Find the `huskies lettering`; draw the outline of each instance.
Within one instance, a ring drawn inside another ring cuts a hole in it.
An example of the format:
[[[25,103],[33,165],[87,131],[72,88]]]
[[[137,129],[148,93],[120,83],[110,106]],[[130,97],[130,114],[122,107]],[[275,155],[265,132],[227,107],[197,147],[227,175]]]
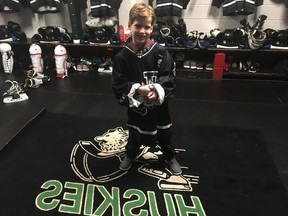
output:
[[[35,203],[38,209],[46,212],[58,209],[58,212],[77,215],[111,215],[115,216],[126,215],[131,215],[137,213],[137,215],[153,215],[151,216],[161,215],[161,212],[159,211],[157,199],[163,199],[166,207],[165,215],[188,215],[188,214],[200,216],[206,216],[200,200],[198,196],[185,196],[185,201],[183,195],[177,194],[163,193],[163,196],[156,196],[155,192],[151,191],[147,191],[147,193],[137,189],[127,189],[122,195],[119,188],[113,186],[110,191],[102,185],[88,184],[86,185],[82,183],[72,182],[65,182],[64,186],[59,180],[49,180],[40,187],[44,190],[35,198]]]

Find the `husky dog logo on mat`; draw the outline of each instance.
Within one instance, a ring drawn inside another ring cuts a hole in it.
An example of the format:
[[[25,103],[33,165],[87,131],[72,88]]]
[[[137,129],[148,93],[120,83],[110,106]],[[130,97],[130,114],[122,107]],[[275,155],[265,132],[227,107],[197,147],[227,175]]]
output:
[[[121,126],[114,129],[110,129],[102,135],[97,136],[94,138],[95,144],[91,141],[80,140],[75,145],[71,152],[70,161],[72,169],[78,177],[87,182],[106,182],[114,180],[122,176],[128,172],[119,169],[119,164],[125,155],[125,149],[128,139],[128,130],[124,130]],[[198,176],[186,175],[173,175],[169,170],[159,163],[163,154],[162,153],[160,147],[152,147],[142,146],[141,150],[136,159],[139,164],[138,172],[149,176],[158,179],[158,188],[162,190],[171,190],[192,191],[192,187],[191,184],[198,184],[199,178]]]

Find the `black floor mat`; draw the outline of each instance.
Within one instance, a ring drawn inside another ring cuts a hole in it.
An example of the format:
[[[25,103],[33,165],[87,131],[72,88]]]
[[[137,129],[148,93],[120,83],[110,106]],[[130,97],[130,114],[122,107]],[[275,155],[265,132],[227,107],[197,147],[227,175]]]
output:
[[[129,171],[125,172],[118,169],[128,135],[125,129],[125,122],[116,118],[108,118],[85,117],[63,114],[55,114],[44,111],[30,123],[7,145],[0,152],[0,192],[0,215],[93,215],[129,215],[133,214],[156,215],[243,216],[265,216],[272,215],[283,216],[288,214],[288,198],[260,134],[256,131],[237,128],[202,126],[190,124],[175,124],[173,141],[177,144],[177,158],[183,169],[183,174],[179,176],[173,176],[161,161],[161,151],[157,148],[143,147],[137,160]]]

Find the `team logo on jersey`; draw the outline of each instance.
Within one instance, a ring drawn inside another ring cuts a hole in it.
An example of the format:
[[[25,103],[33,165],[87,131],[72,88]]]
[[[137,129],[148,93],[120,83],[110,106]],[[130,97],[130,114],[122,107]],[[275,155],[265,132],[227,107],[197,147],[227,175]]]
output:
[[[144,71],[143,74],[144,80],[142,84],[143,85],[149,85],[153,84],[157,82],[157,79],[158,71]],[[148,100],[145,100],[143,104],[137,107],[132,107],[133,110],[143,116],[147,114],[148,113],[148,109],[153,109],[154,106],[155,105]]]
[[[157,79],[158,71],[145,71],[144,70],[143,75],[145,81],[144,85],[147,85],[156,83]]]

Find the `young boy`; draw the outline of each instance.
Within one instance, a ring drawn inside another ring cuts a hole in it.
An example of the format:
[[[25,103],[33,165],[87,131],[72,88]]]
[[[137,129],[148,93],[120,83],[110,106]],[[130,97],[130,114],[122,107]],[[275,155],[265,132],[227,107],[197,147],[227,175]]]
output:
[[[163,158],[168,165],[171,172],[176,175],[180,175],[182,172],[181,168],[175,158],[175,152],[172,146],[171,137],[171,129],[172,123],[170,117],[168,105],[168,100],[172,95],[175,85],[175,78],[176,74],[174,61],[169,53],[165,48],[154,42],[150,39],[156,17],[153,9],[150,5],[143,3],[137,3],[130,9],[128,26],[130,30],[132,39],[115,57],[113,61],[112,86],[115,96],[119,100],[120,104],[125,104],[128,108],[128,119],[127,124],[129,132],[128,142],[126,146],[126,155],[120,165],[120,170],[128,170],[131,166],[138,153],[139,149],[142,145],[154,146],[159,145],[163,152]]]

